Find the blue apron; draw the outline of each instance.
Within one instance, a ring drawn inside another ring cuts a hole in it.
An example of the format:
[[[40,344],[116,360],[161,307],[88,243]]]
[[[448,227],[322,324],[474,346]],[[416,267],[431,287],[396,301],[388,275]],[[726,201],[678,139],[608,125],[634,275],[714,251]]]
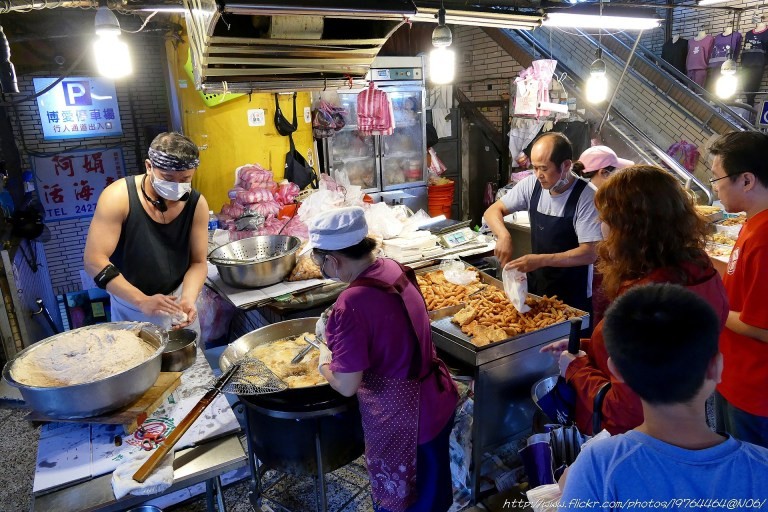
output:
[[[576,180],[566,204],[563,218],[544,214],[537,210],[542,191],[541,183],[536,181],[529,208],[532,249],[533,254],[551,254],[564,252],[579,247],[579,242],[574,227],[574,219],[579,198],[587,184],[584,180]],[[589,265],[565,268],[543,267],[528,274],[528,284],[529,292],[538,295],[556,296],[568,305],[587,312],[591,312],[591,298],[587,296],[589,272]]]

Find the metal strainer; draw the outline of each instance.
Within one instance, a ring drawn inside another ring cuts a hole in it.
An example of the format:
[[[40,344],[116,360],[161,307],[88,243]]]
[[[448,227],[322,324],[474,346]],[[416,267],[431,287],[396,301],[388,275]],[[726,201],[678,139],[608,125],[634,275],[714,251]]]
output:
[[[209,258],[214,264],[235,264],[254,263],[282,256],[299,248],[300,242],[296,237],[278,235],[256,236],[229,243],[219,247],[210,253]]]
[[[267,286],[280,282],[289,275],[296,262],[296,256],[301,244],[300,238],[282,235],[266,235],[248,238],[227,244],[216,249],[210,253],[209,260],[215,265],[222,280],[228,285],[241,288],[253,288]]]

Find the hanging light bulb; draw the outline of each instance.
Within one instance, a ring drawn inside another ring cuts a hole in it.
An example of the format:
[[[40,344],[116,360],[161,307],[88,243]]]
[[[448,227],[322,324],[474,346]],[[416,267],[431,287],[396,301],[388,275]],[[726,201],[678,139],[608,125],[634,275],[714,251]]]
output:
[[[432,39],[432,43],[435,48],[431,51],[429,59],[429,78],[432,83],[437,84],[446,84],[453,81],[455,73],[455,52],[448,48],[452,43],[452,34],[449,28],[445,24],[445,16],[446,12],[442,4],[438,12],[438,26],[433,30]]]
[[[590,76],[586,85],[586,91],[587,101],[591,103],[601,103],[607,98],[608,88],[608,80],[606,74],[606,65],[602,58],[602,50],[598,47],[596,54],[597,59],[591,63],[590,70]]]
[[[95,32],[97,37],[93,44],[97,68],[100,74],[108,78],[121,78],[132,73],[132,65],[128,46],[120,37],[121,32],[118,20],[108,7],[99,7],[95,19]]]
[[[720,77],[717,79],[716,86],[716,92],[717,96],[723,99],[727,99],[734,96],[738,87],[738,80],[736,74],[736,65],[732,58],[729,57],[722,65]]]

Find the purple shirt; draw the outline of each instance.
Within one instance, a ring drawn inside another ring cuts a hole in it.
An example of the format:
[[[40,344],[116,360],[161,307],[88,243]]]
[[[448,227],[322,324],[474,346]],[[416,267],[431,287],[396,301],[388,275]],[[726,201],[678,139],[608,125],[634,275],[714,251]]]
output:
[[[334,306],[326,327],[326,342],[334,357],[329,367],[333,372],[346,373],[369,371],[385,377],[406,378],[417,342],[405,310],[398,296],[379,289],[367,287],[354,287],[342,292]],[[423,444],[435,438],[453,414],[457,399],[455,386],[440,392],[436,377],[430,376],[421,383],[420,396],[418,443]],[[380,258],[359,276],[377,279],[387,282],[393,282],[401,273],[399,266],[392,260]],[[404,301],[419,301],[425,312],[413,322],[420,328],[429,331],[429,318],[420,290],[410,284],[403,293]],[[436,352],[430,336],[428,335],[422,350],[422,375],[427,371]]]
[[[719,34],[714,38],[714,42],[711,53],[708,67],[713,68],[720,67],[727,59],[730,53],[732,59],[736,62],[738,58],[742,40],[742,34],[738,32],[733,32],[727,36]]]
[[[688,53],[686,63],[686,68],[688,71],[702,69],[706,69],[714,42],[714,38],[710,35],[706,35],[702,40],[698,41],[694,39],[689,40],[688,47]]]

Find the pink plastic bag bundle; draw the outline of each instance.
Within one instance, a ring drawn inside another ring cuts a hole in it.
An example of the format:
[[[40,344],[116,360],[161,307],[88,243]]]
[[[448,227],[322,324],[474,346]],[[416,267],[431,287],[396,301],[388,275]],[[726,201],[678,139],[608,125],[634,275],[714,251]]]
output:
[[[286,205],[294,203],[300,191],[299,187],[295,184],[284,180],[284,181],[279,184],[277,191],[275,195],[275,199],[282,205]]]
[[[357,110],[358,132],[364,135],[392,135],[395,127],[395,122],[392,103],[386,92],[376,88],[374,82],[370,80],[369,87],[358,94],[357,99]]]

